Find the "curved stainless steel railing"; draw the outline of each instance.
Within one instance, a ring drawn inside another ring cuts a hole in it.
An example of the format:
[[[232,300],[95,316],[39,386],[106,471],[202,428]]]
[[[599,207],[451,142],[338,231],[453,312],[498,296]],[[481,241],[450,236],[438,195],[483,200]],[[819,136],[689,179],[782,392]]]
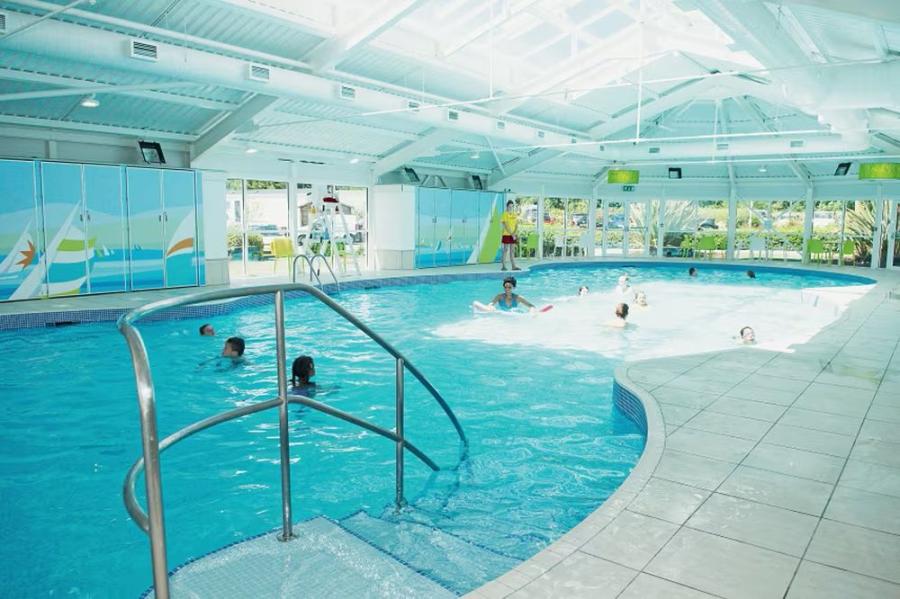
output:
[[[275,407],[279,407],[279,434],[282,492],[282,540],[292,539],[291,504],[287,407],[289,403],[299,403],[365,428],[395,441],[396,480],[395,499],[398,506],[405,503],[403,492],[404,449],[408,449],[432,469],[437,469],[437,465],[405,439],[404,424],[404,374],[407,369],[428,391],[441,407],[453,425],[461,441],[461,460],[466,455],[468,443],[459,421],[444,399],[418,369],[407,361],[405,356],[345,309],[317,288],[304,284],[289,284],[204,292],[158,301],[133,310],[119,318],[117,326],[128,342],[135,374],[141,420],[143,457],[130,468],[124,483],[125,506],[136,522],[150,537],[155,596],[160,599],[168,599],[169,595],[159,453],[177,442],[207,428],[229,420]],[[243,407],[199,421],[159,441],[156,414],[155,395],[146,347],[135,323],[148,315],[170,308],[197,303],[254,295],[264,295],[274,293],[278,382],[278,398]],[[323,303],[352,324],[396,359],[396,432],[391,432],[329,406],[301,396],[288,397],[284,321],[284,294],[290,291],[304,292]],[[139,507],[134,490],[136,479],[142,468],[146,470],[145,481],[148,508],[146,513]]]
[[[316,253],[311,257],[302,253],[295,256],[292,265],[292,282],[296,284],[296,267],[297,261],[301,258],[305,259],[310,271],[310,281],[311,283],[314,275],[320,288],[322,284],[319,274],[314,267],[315,260],[318,258],[324,263],[332,277],[338,291],[340,291],[340,282],[333,269],[324,255],[320,253]]]

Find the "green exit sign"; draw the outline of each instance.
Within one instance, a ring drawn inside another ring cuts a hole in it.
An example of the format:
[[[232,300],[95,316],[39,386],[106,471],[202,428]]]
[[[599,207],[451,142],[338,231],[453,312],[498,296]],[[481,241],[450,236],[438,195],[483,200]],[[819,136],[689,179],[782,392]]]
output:
[[[634,190],[634,186],[632,185],[623,185],[623,192],[633,192]]]

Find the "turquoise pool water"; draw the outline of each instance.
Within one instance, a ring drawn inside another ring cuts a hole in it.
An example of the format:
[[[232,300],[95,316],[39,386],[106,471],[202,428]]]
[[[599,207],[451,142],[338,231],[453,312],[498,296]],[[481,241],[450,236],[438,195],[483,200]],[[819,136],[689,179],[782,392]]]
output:
[[[471,440],[470,457],[459,469],[433,476],[411,456],[407,459],[407,496],[418,517],[464,538],[521,559],[531,555],[586,516],[619,486],[639,457],[645,440],[635,425],[611,407],[612,370],[623,358],[682,351],[685,322],[711,323],[708,311],[732,311],[697,334],[690,351],[718,348],[733,319],[761,318],[764,335],[801,339],[837,316],[803,303],[798,289],[854,285],[863,281],[767,271],[751,281],[740,271],[702,269],[700,280],[685,280],[682,267],[642,267],[544,269],[520,277],[519,291],[534,302],[556,307],[541,317],[474,317],[468,304],[474,299],[488,301],[499,289],[499,278],[349,291],[337,299],[407,355],[451,403]],[[150,584],[147,539],[128,518],[121,501],[121,478],[140,450],[133,377],[124,339],[108,324],[0,333],[5,356],[0,365],[0,387],[5,407],[0,440],[0,499],[4,539],[0,553],[7,572],[0,586],[3,596],[134,597]],[[163,467],[170,566],[280,525],[280,498],[276,412],[266,412],[201,433],[165,453]],[[155,377],[161,430],[165,435],[194,421],[244,403],[274,397],[276,387],[272,307],[249,308],[212,320],[219,337],[198,338],[199,319],[142,324]],[[295,519],[321,514],[340,519],[361,508],[378,515],[393,498],[393,444],[318,413],[293,408],[291,440]],[[360,333],[317,303],[302,299],[287,304],[288,356],[315,355],[319,384],[332,389],[316,398],[389,428],[393,427],[393,360]],[[454,431],[431,397],[407,376],[407,435],[441,465],[455,465],[458,447]],[[601,327],[616,297],[609,293],[621,272],[630,272],[633,286],[649,290],[651,310],[632,315],[637,328],[623,333]],[[247,364],[232,370],[211,360],[231,333],[248,339]],[[590,285],[593,294],[578,302],[571,297],[580,284]],[[778,310],[748,312],[746,306],[778,304]],[[681,320],[671,318],[665,305],[677,305]]]

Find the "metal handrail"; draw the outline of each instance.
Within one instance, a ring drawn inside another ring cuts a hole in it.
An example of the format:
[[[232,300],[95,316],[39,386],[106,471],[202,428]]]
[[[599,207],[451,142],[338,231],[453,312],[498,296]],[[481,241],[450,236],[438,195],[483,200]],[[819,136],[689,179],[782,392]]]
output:
[[[275,398],[214,415],[189,425],[170,435],[159,443],[160,454],[170,447],[195,434],[223,423],[252,414],[264,411],[280,405],[281,399]],[[352,415],[304,396],[290,396],[287,402],[307,406],[313,409],[349,422],[391,440],[396,443],[401,441],[402,434],[395,433]],[[144,459],[140,458],[132,464],[126,475],[123,485],[123,496],[127,511],[143,531],[149,533],[149,517],[138,502],[135,489],[137,478],[144,469]],[[434,471],[440,470],[439,466],[417,447],[406,439],[402,439],[403,446],[416,456],[427,466]]]
[[[339,280],[334,271],[332,267],[325,256],[320,252],[313,255],[310,260],[311,269],[317,258],[321,259],[330,273],[337,287],[337,290],[340,291],[340,284]]]
[[[310,283],[314,275],[320,288],[322,285],[321,280],[315,271],[310,257],[303,253],[300,253],[293,258],[292,265],[292,283],[297,283],[296,268],[297,261],[301,258],[305,260],[309,267],[310,273]]]
[[[279,406],[279,436],[282,490],[282,541],[292,539],[291,503],[287,407],[289,403],[301,403],[375,431],[363,421],[313,400],[287,397],[287,388],[284,319],[284,292],[303,292],[323,303],[359,329],[394,357],[396,362],[396,433],[387,436],[397,444],[396,491],[395,501],[399,507],[405,503],[403,491],[403,448],[413,449],[405,440],[403,422],[404,389],[403,377],[406,370],[413,374],[439,404],[453,425],[461,441],[461,460],[467,452],[468,442],[457,418],[443,398],[419,370],[389,343],[319,289],[305,283],[210,291],[157,301],[130,311],[118,319],[117,326],[128,342],[136,383],[141,421],[142,447],[143,457],[139,460],[146,471],[145,482],[148,512],[144,514],[139,505],[130,505],[126,495],[126,508],[137,509],[139,526],[148,532],[150,539],[155,597],[169,599],[165,534],[159,454],[164,448],[158,438],[155,395],[146,347],[140,333],[134,325],[138,320],[158,311],[190,304],[255,295],[274,294],[279,397],[274,403],[262,403],[237,411],[241,415]],[[195,424],[167,438],[171,444],[180,440],[179,433],[188,436],[215,424],[232,412]],[[126,485],[132,485],[138,472],[134,466],[126,477]]]

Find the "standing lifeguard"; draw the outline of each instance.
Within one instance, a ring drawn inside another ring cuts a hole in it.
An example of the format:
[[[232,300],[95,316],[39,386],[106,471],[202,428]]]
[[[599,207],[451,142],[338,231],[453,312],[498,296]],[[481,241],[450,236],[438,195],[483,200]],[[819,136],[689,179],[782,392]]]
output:
[[[506,271],[506,257],[509,256],[510,265],[512,270],[516,271],[521,269],[515,265],[514,257],[517,240],[518,216],[515,210],[515,203],[510,199],[506,204],[506,209],[502,215],[501,220],[501,224],[502,228],[501,235],[502,250],[501,261],[502,266],[501,270]]]

